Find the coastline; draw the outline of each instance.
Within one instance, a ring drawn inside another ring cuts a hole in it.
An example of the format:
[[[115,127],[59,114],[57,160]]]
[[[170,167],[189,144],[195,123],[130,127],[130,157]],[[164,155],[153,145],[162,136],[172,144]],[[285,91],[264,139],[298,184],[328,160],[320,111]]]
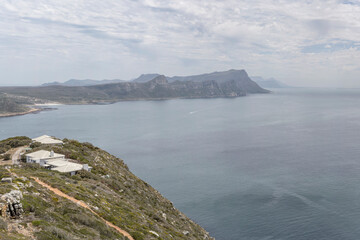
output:
[[[118,99],[99,101],[78,101],[62,103],[57,102],[43,103],[37,103],[29,107],[33,107],[27,111],[23,112],[5,113],[0,113],[0,118],[18,116],[30,114],[34,114],[38,113],[42,111],[57,110],[57,108],[53,108],[53,106],[66,105],[108,105],[113,104],[118,102],[141,101],[162,101],[178,99],[204,99],[223,98],[227,98],[229,99],[241,97],[245,97],[248,95],[252,95],[253,93],[249,94],[247,94],[240,96],[231,96],[201,97],[173,97],[151,98],[136,98]],[[269,92],[263,93],[256,93],[259,94],[267,94],[272,92],[270,90]],[[45,107],[48,106],[50,107]]]
[[[0,118],[11,117],[20,116],[30,114],[35,114],[40,112],[43,111],[56,110],[56,108],[32,108],[27,111],[23,112],[7,113],[0,113]]]
[[[4,117],[8,117],[17,116],[24,115],[32,113],[36,113],[41,111],[41,109],[33,108],[30,109],[30,110],[23,112],[6,113],[0,113],[0,118]]]

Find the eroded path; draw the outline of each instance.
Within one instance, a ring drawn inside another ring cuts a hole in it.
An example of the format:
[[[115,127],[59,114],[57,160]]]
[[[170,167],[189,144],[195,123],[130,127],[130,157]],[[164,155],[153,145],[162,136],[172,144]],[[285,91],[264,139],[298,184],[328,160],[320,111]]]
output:
[[[32,179],[33,179],[39,184],[53,192],[59,196],[63,197],[77,204],[82,207],[87,209],[97,216],[98,217],[108,225],[108,226],[113,228],[126,237],[130,240],[134,240],[134,239],[129,233],[108,221],[103,218],[89,207],[87,204],[68,195],[56,188],[54,188],[35,177],[32,177]]]
[[[26,147],[27,146],[23,146],[23,147],[16,148],[15,152],[13,153],[11,157],[12,161],[12,164],[18,164],[21,157],[20,154]]]

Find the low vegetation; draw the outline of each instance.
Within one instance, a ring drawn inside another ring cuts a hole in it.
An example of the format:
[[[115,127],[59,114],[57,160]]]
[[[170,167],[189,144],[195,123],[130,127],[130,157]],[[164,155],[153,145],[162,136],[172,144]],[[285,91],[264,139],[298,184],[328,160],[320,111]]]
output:
[[[33,141],[29,138],[24,136],[19,136],[21,137],[14,137],[10,138],[0,141],[0,154],[4,153],[11,149],[12,148],[16,148],[22,146],[28,145]]]
[[[131,173],[125,163],[120,159],[88,143],[83,143],[73,140],[64,139],[64,145],[52,147],[44,145],[34,146],[33,152],[42,149],[55,151],[93,167],[92,172],[82,171],[74,176],[44,169],[35,164],[23,164],[15,166],[10,170],[18,176],[12,183],[0,183],[0,194],[5,193],[16,187],[22,191],[24,197],[23,201],[24,215],[21,222],[22,226],[30,231],[36,239],[127,239],[113,229],[108,227],[96,215],[49,191],[33,181],[31,177],[37,177],[43,181],[69,195],[88,204],[98,214],[105,219],[130,233],[136,240],[159,239],[210,239],[207,232],[176,209],[173,204],[145,182],[141,180]],[[0,168],[0,178],[11,176],[5,168]],[[7,233],[4,226],[2,231],[0,222],[0,236],[14,233]],[[12,239],[22,239],[19,233]]]

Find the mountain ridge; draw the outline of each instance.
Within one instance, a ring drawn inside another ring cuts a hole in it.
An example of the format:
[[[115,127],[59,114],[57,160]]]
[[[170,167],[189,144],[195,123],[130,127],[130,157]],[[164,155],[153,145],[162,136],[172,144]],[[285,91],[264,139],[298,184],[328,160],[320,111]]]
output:
[[[245,70],[231,70],[224,72],[218,72],[206,74],[183,77],[168,78],[163,75],[159,75],[153,79],[147,82],[136,82],[132,81],[86,86],[63,86],[59,85],[35,87],[4,87],[0,88],[0,92],[11,93],[9,94],[38,98],[44,100],[69,104],[84,104],[105,103],[121,101],[142,100],[152,100],[182,98],[209,98],[232,97],[246,96],[247,94],[260,93],[269,93],[269,91],[262,88],[249,78]]]
[[[233,69],[225,71],[217,71],[209,73],[185,76],[166,76],[169,82],[180,81],[203,81],[207,80],[226,81],[232,79],[236,77],[249,77],[246,72],[244,69],[239,70]],[[99,80],[85,79],[81,80],[77,79],[71,79],[64,82],[63,83],[59,82],[55,82],[45,83],[40,86],[52,86],[56,85],[65,86],[87,86],[108,84],[112,83],[129,82],[133,82],[144,83],[149,81],[163,74],[153,73],[149,73],[147,74],[142,74],[136,78],[128,80],[113,79],[111,80]],[[272,79],[264,79],[258,76],[250,77],[250,78],[256,82],[263,82],[269,80],[276,81],[278,80]]]
[[[74,79],[70,79],[65,82],[61,83],[59,82],[55,82],[45,83],[40,86],[52,86],[56,85],[67,86],[84,86],[99,85],[112,83],[123,82],[124,80],[117,79],[107,80],[108,79],[101,80],[83,79],[84,80]]]

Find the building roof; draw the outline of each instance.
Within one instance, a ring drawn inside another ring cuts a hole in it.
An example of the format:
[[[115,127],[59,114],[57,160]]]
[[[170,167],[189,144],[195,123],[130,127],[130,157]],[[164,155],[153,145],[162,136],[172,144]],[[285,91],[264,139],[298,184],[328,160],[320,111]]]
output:
[[[63,141],[59,140],[47,135],[42,135],[42,136],[35,138],[31,139],[34,141],[39,142],[43,144],[63,144]]]
[[[44,150],[40,150],[32,153],[26,154],[24,155],[30,157],[33,159],[41,159],[58,158],[63,158],[65,155],[60,154],[56,153],[53,154],[53,156],[51,156],[51,152],[49,151]]]
[[[70,162],[68,160],[60,159],[53,159],[46,161],[46,164],[50,166],[53,166],[52,170],[55,170],[64,173],[76,171],[82,170],[84,166],[84,165],[76,163]]]
[[[44,150],[39,150],[39,151],[32,153],[26,154],[26,156],[28,156],[32,158],[33,159],[40,159],[38,160],[44,159],[45,161],[43,165],[41,166],[51,167],[51,170],[60,171],[58,172],[66,173],[83,170],[85,165],[72,162],[71,162],[66,159],[64,159],[64,155],[56,153],[55,154],[54,152],[52,157],[50,157],[51,153],[51,152]],[[87,167],[89,170],[93,168],[89,166],[88,166]]]
[[[79,171],[83,169],[83,165],[81,164],[80,164],[69,162],[63,161],[67,163],[68,164],[60,166],[53,168],[51,169],[57,171],[64,173],[72,172],[77,171]]]
[[[67,165],[69,162],[67,160],[56,158],[58,159],[54,159],[48,160],[47,159],[46,164],[56,167]]]

